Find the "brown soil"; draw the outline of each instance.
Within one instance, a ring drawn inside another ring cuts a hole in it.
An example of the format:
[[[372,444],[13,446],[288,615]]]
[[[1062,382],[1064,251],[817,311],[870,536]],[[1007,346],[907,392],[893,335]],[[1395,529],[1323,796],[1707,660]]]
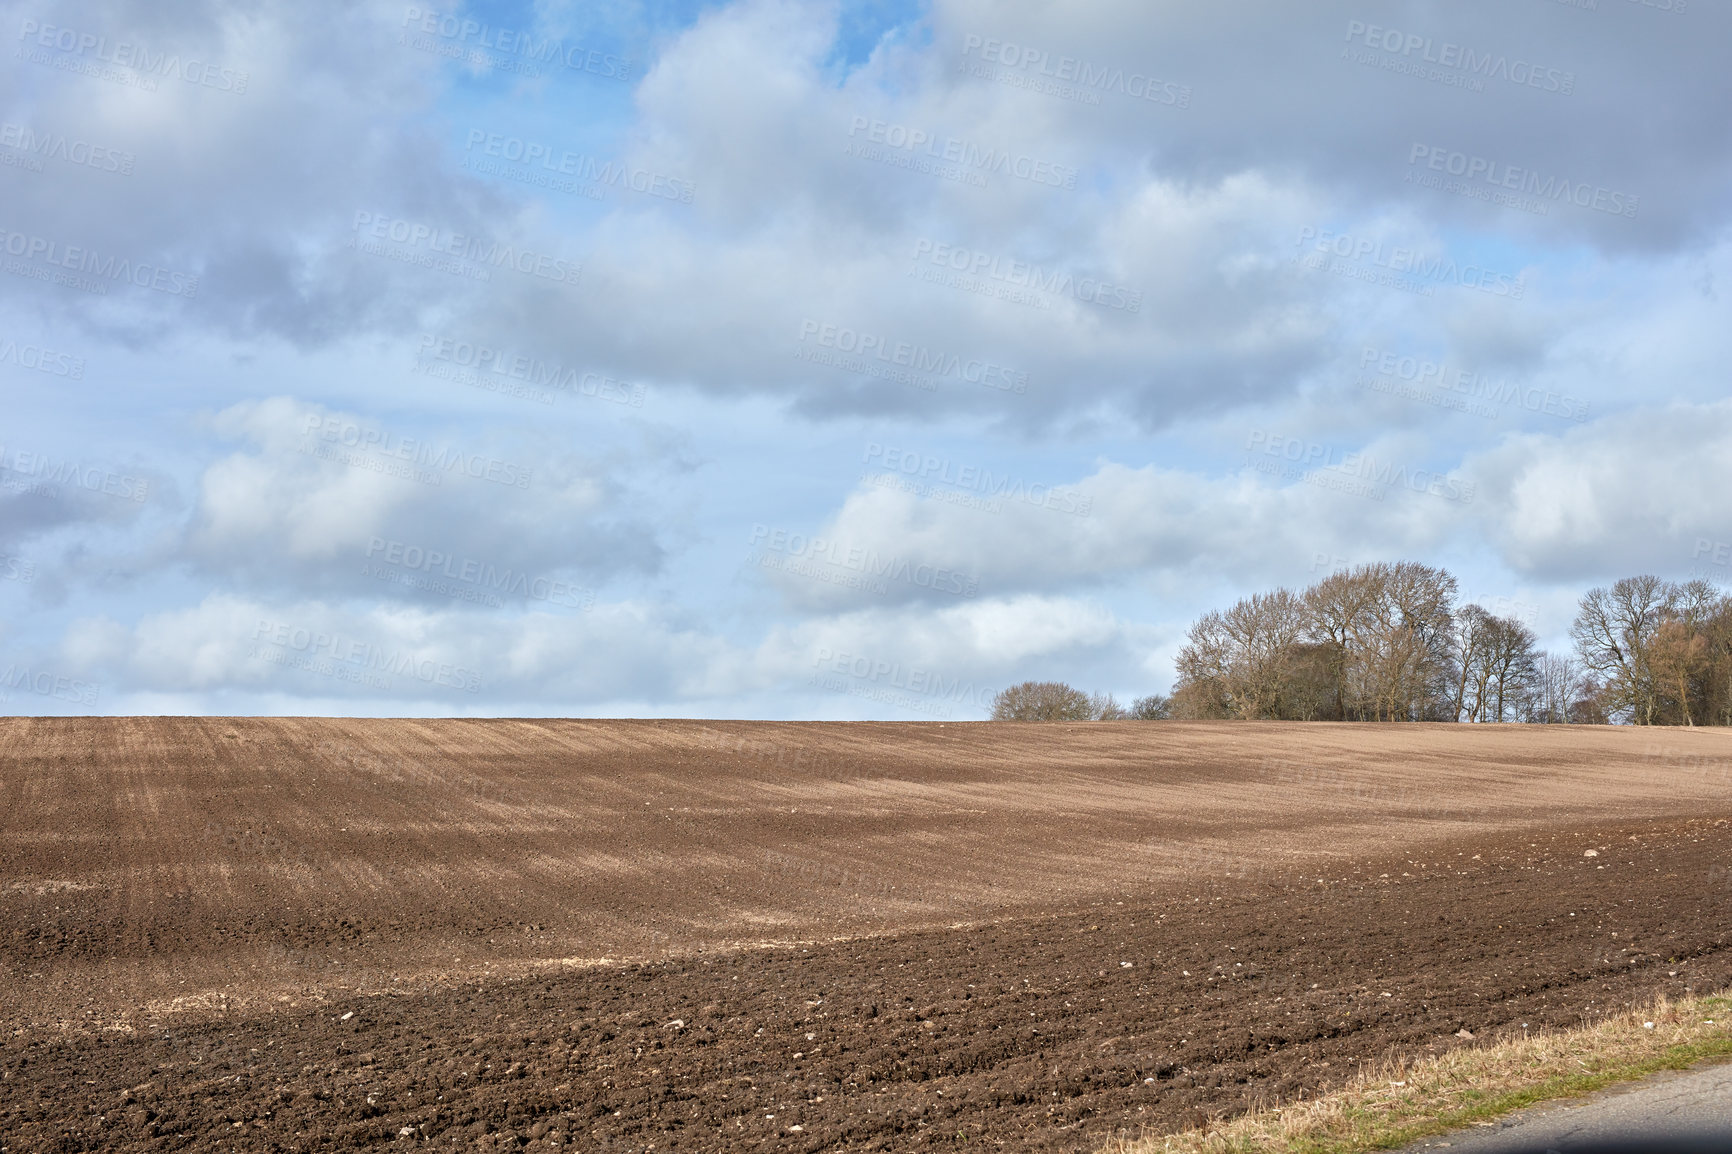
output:
[[[0,1150],[349,1149],[389,1142],[451,1149],[774,1150],[965,1148],[1092,1150],[1113,1133],[1168,1129],[1336,1084],[1366,1060],[1463,1044],[1456,1036],[1563,1024],[1656,992],[1732,984],[1732,735],[1597,729],[1159,724],[1005,725],[167,719],[0,719]]]

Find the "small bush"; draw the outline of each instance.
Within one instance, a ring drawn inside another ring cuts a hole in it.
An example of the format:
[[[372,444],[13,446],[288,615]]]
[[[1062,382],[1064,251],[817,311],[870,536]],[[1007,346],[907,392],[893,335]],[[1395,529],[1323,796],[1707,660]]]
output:
[[[1166,720],[1172,717],[1171,698],[1158,694],[1152,694],[1134,700],[1128,712],[1128,718],[1135,720]]]
[[[1120,705],[1111,693],[1087,694],[1065,683],[1028,681],[1001,691],[993,700],[991,719],[1005,721],[1103,721],[1167,719],[1170,715],[1169,699],[1159,694],[1136,699],[1128,710]]]
[[[1079,721],[1094,720],[1097,706],[1087,694],[1064,683],[1028,681],[1000,691],[993,700],[992,719],[1002,721]]]
[[[1119,705],[1112,694],[1094,693],[1090,698],[1091,720],[1108,721],[1129,719],[1129,713]]]

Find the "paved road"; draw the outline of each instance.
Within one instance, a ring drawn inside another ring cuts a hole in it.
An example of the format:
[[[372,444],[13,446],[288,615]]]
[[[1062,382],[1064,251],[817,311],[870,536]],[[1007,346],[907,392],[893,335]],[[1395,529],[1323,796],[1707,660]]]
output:
[[[1660,1075],[1580,1099],[1537,1106],[1509,1115],[1492,1127],[1477,1127],[1411,1145],[1398,1154],[1435,1154],[1444,1147],[1452,1154],[1547,1154],[1589,1154],[1646,1151],[1732,1152],[1732,1063]]]

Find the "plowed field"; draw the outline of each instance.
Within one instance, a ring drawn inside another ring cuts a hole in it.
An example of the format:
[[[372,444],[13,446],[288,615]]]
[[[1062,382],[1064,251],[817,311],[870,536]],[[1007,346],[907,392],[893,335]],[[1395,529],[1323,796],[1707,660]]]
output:
[[[0,720],[0,1149],[448,1149],[717,1150],[1094,1149],[1112,1133],[1158,1131],[1331,1086],[1366,1061],[1568,1022],[1655,992],[1732,984],[1732,734],[1599,728],[1142,723],[1020,725],[152,718]]]

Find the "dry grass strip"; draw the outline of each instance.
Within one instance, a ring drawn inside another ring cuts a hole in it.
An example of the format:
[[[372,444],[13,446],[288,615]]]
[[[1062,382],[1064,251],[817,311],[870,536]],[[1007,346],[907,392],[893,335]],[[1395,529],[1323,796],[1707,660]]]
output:
[[[1732,991],[1715,995],[1666,999],[1577,1028],[1459,1048],[1436,1058],[1391,1061],[1324,1096],[1249,1114],[1197,1130],[1111,1143],[1100,1154],[1339,1154],[1389,1148],[1484,1121],[1539,1102],[1578,1095],[1665,1069],[1681,1069],[1706,1060],[1732,1055]]]

